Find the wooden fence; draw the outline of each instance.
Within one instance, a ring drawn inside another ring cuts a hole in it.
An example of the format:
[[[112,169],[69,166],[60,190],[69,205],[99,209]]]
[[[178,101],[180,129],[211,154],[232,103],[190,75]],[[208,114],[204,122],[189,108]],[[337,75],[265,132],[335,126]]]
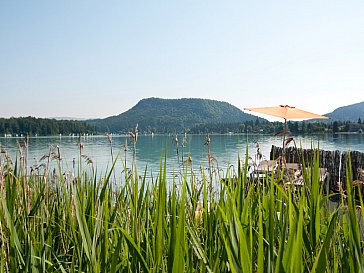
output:
[[[350,155],[352,170],[353,180],[359,179],[358,169],[364,169],[364,153],[356,151],[331,151],[307,149],[300,149],[293,147],[289,147],[285,149],[285,156],[286,162],[297,163],[301,163],[303,154],[306,164],[312,164],[313,160],[314,152],[319,152],[319,167],[326,168],[330,174],[332,183],[337,183],[338,181],[342,181],[344,186],[346,179],[346,172],[348,160]],[[279,147],[272,145],[270,155],[270,160],[276,159],[282,155],[282,147]]]

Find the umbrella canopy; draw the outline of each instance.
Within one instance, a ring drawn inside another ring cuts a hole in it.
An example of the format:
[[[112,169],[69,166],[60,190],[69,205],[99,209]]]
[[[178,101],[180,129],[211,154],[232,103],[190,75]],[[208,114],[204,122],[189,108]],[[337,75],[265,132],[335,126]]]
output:
[[[268,107],[248,108],[244,108],[244,110],[247,110],[256,112],[273,116],[281,118],[283,118],[285,122],[284,126],[283,145],[283,152],[285,148],[285,134],[287,130],[287,120],[296,119],[328,119],[328,117],[316,114],[299,109],[298,108],[287,105],[278,105],[280,106]]]
[[[248,108],[244,108],[244,110],[247,110],[261,113],[277,117],[282,118],[285,120],[296,119],[327,119],[328,117],[316,114],[299,109],[298,108],[287,105],[278,105],[280,106],[268,107]]]

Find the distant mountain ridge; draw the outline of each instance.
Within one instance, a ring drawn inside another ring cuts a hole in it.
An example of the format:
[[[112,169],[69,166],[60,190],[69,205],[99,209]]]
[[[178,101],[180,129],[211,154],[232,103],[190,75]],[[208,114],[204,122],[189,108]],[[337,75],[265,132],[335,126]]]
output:
[[[359,118],[363,121],[364,119],[364,101],[362,102],[353,104],[337,108],[332,112],[324,115],[329,117],[333,120],[342,121],[348,121],[357,122]]]
[[[148,98],[141,100],[133,107],[129,110],[118,115],[102,119],[89,120],[86,122],[96,127],[97,131],[102,132],[110,132],[114,133],[121,132],[126,132],[135,127],[137,123],[141,130],[149,132],[161,132],[163,133],[187,130],[195,126],[214,123],[234,123],[248,121],[255,121],[257,117],[243,112],[242,110],[226,102],[206,99],[188,98],[174,99]],[[257,118],[262,121],[264,119]]]

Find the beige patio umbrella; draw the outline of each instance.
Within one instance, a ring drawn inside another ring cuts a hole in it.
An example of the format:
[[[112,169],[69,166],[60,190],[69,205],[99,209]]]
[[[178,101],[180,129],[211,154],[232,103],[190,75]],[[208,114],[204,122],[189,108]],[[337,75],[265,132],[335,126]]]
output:
[[[285,144],[285,136],[287,129],[287,120],[300,119],[328,119],[328,117],[316,114],[299,109],[298,108],[287,105],[280,105],[278,106],[268,107],[248,108],[244,108],[244,110],[248,110],[277,117],[285,119],[284,120],[284,124],[283,145],[283,150],[284,152]]]

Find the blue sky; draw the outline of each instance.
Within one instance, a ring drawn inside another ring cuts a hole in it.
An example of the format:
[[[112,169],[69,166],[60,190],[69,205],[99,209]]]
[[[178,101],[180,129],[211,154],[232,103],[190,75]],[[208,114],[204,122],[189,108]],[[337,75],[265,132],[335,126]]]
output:
[[[341,106],[364,101],[364,1],[194,1],[0,1],[0,117],[21,116],[51,117],[62,116],[89,118],[116,115],[129,109],[141,99],[148,97],[174,98],[193,97],[214,99],[228,102],[240,108],[287,104],[320,114],[325,114]]]

